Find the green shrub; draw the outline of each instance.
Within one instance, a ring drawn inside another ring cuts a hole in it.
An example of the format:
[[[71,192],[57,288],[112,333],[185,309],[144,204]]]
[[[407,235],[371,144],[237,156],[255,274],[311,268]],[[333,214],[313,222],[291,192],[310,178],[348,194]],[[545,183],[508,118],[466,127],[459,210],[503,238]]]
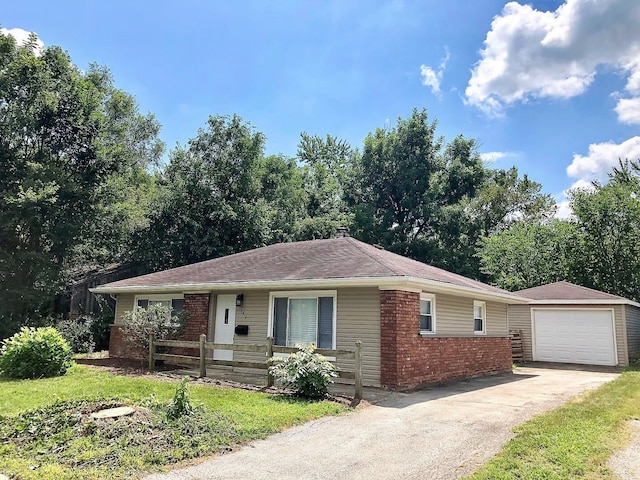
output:
[[[60,376],[65,374],[68,368],[72,365],[71,356],[71,349],[69,345],[55,328],[51,327],[34,328],[30,327],[23,327],[19,332],[4,341],[0,351],[0,373],[8,377],[21,379]]]
[[[171,308],[161,304],[155,304],[145,308],[141,308],[131,311],[125,312],[123,320],[123,325],[122,329],[125,336],[130,342],[140,350],[140,353],[147,355],[149,350],[149,337],[152,332],[157,340],[164,340],[177,339],[182,332],[185,318],[186,312],[174,313]],[[159,353],[164,350],[158,349]]]
[[[300,349],[286,358],[278,357],[271,357],[270,362],[269,373],[283,385],[293,389],[296,394],[309,398],[320,398],[327,395],[329,385],[338,375],[338,369],[322,355],[315,353],[315,347],[311,345]]]
[[[69,344],[74,353],[94,353],[95,345],[93,330],[93,325],[94,321],[93,317],[87,316],[81,316],[74,320],[68,319],[61,320],[56,324],[56,329]]]

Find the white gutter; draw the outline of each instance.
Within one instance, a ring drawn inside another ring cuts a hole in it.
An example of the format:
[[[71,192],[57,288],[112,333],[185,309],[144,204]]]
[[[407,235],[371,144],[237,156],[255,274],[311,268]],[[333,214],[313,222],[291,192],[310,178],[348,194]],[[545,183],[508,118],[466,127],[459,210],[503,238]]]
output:
[[[570,300],[530,300],[529,305],[618,305],[623,304],[640,307],[640,303],[624,298],[612,299],[604,300],[592,299]]]
[[[109,287],[108,285],[99,286],[89,289],[91,293],[107,294],[130,293],[143,293],[147,292],[160,293],[197,292],[212,292],[226,290],[274,289],[309,288],[370,287],[406,289],[418,289],[436,293],[448,293],[457,292],[464,296],[479,299],[500,299],[503,303],[526,304],[531,300],[509,293],[485,291],[481,289],[415,277],[393,277],[359,277],[331,279],[277,280],[263,281],[206,283],[132,286]]]

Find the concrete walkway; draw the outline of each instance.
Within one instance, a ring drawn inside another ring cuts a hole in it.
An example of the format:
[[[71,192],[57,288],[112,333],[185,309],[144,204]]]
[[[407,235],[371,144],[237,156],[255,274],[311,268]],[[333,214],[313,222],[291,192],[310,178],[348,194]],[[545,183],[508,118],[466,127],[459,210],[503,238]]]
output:
[[[506,441],[513,436],[512,428],[537,414],[562,405],[573,396],[613,379],[618,375],[614,370],[602,369],[595,370],[533,367],[520,367],[515,374],[477,379],[408,394],[393,393],[374,405],[341,417],[327,417],[290,429],[264,440],[255,442],[234,452],[209,459],[198,465],[150,476],[149,480],[215,479],[386,479],[391,478],[414,479],[456,479],[471,473],[495,455]]]

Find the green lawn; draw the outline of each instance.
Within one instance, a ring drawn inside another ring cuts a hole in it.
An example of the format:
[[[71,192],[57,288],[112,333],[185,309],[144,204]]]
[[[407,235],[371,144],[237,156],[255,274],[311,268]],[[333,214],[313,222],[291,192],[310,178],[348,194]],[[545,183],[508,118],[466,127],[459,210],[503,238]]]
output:
[[[628,370],[617,379],[579,397],[561,408],[538,416],[516,429],[516,437],[509,441],[496,457],[469,478],[474,480],[487,479],[521,479],[525,480],[562,479],[586,479],[617,478],[607,467],[607,461],[613,452],[623,447],[630,438],[624,421],[640,418],[640,372]]]
[[[177,383],[114,375],[76,364],[64,377],[19,381],[0,379],[0,438],[9,438],[8,442],[0,440],[0,472],[26,479],[129,478],[147,470],[156,470],[165,464],[212,453],[255,439],[262,438],[292,425],[300,424],[318,417],[343,413],[346,407],[333,402],[310,402],[280,396],[212,386],[191,385],[189,389],[192,402],[201,405],[197,415],[173,421],[164,418],[162,407],[173,398]],[[117,404],[144,405],[150,415],[137,422],[122,419],[108,424],[89,421],[88,414],[96,408],[95,401],[106,407]]]

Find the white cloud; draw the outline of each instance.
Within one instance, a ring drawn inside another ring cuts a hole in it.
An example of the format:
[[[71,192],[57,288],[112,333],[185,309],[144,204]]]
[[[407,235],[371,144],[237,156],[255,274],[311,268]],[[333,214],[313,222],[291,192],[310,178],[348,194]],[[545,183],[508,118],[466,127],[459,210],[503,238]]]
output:
[[[573,183],[569,189],[564,192],[566,194],[571,190],[577,190],[575,189],[586,190],[594,190],[595,188],[592,182],[583,179],[579,179]]]
[[[561,195],[556,195],[557,209],[555,215],[556,218],[563,219],[571,219],[573,216],[573,212],[570,205],[569,195],[572,190],[594,190],[595,188],[592,182],[581,179],[575,182],[567,189],[563,191]]]
[[[606,181],[607,174],[611,172],[613,167],[617,166],[620,160],[628,159],[635,161],[640,159],[640,136],[635,136],[619,144],[608,142],[589,145],[588,154],[586,155],[574,154],[572,163],[567,168],[567,174],[572,178],[578,179],[578,181],[589,182],[596,180]]]
[[[431,67],[424,64],[420,66],[420,70],[422,78],[422,83],[423,85],[431,87],[432,93],[436,94],[440,94],[440,86],[444,71],[448,62],[450,55],[448,49],[445,49],[445,56],[441,61],[438,70],[436,71]]]
[[[618,114],[618,118],[620,122],[628,124],[640,124],[640,97],[634,97],[636,98],[624,99],[620,99],[615,109],[616,113]]]
[[[4,35],[8,35],[12,36],[16,40],[17,44],[21,46],[26,44],[32,32],[19,28],[8,29],[4,28],[0,28],[0,34]],[[36,54],[40,54],[44,48],[44,44],[39,38],[36,42]]]
[[[608,174],[612,172],[612,168],[619,166],[619,161],[628,159],[634,161],[640,159],[640,136],[635,136],[619,144],[608,142],[589,145],[588,155],[574,154],[572,163],[567,168],[568,176],[575,179],[572,185],[555,198],[559,207],[556,212],[556,218],[571,218],[572,214],[569,202],[569,191],[577,189],[584,189],[591,190],[595,188],[592,182],[597,181],[606,182]]]
[[[493,152],[489,152],[481,153],[480,156],[482,160],[486,163],[493,163],[504,158],[511,156],[510,152],[505,152],[495,151]]]
[[[466,102],[479,108],[491,115],[500,115],[507,106],[517,102],[525,102],[534,98],[569,98],[585,92],[595,77],[598,66],[610,66],[628,75],[626,90],[634,96],[640,92],[640,2],[633,0],[568,0],[554,11],[539,11],[530,6],[512,2],[506,4],[501,14],[494,18],[485,40],[480,60],[474,67],[466,91]]]
[[[565,199],[557,202],[557,209],[555,214],[555,218],[562,219],[571,219],[573,216],[573,212],[570,206],[569,200]]]
[[[423,77],[422,84],[426,86],[430,86],[433,93],[440,93],[440,84],[441,76],[430,67],[425,65],[420,65],[421,76]]]

